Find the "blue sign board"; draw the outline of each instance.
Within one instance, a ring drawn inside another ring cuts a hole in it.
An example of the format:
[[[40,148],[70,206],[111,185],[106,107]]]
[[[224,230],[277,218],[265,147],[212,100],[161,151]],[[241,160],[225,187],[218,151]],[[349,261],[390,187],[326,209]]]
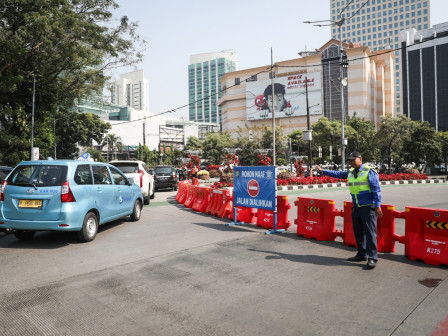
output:
[[[248,167],[236,166],[234,169],[234,205],[238,206],[254,208],[258,208],[275,211],[276,203],[276,188],[275,167],[271,166],[260,166]]]

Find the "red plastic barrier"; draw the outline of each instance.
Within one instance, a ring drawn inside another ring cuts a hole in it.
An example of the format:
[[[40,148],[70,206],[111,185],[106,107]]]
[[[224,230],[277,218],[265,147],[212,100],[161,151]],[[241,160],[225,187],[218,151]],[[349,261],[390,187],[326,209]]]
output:
[[[405,255],[412,260],[423,260],[425,263],[435,265],[448,265],[448,210],[433,209],[412,207],[406,207],[405,212]]]
[[[402,217],[400,212],[396,211],[394,205],[382,204],[381,207],[383,214],[383,216],[377,220],[377,247],[379,252],[395,252],[395,243],[396,239],[395,230],[395,218]],[[357,247],[356,239],[354,235],[352,217],[352,211],[353,203],[347,200],[344,204],[344,208],[342,216],[344,219],[344,227],[343,232],[341,235],[346,246],[350,246]]]
[[[219,203],[219,208],[218,206],[216,212],[212,213],[214,215],[220,218],[228,217],[231,211],[233,210],[232,205],[232,196],[231,191],[227,190],[223,190],[222,198],[222,202]]]
[[[190,208],[192,207],[194,198],[194,191],[197,187],[189,184],[187,188],[187,198],[185,202],[184,201],[184,206]]]
[[[204,212],[208,204],[210,196],[209,192],[210,188],[204,187],[197,187],[198,191],[198,196],[195,203],[193,204],[192,209],[195,211],[200,212]]]
[[[178,201],[178,203],[182,204],[186,201],[188,189],[187,186],[189,185],[189,181],[183,181],[179,182],[179,187],[178,192],[176,196],[176,201]]]
[[[288,230],[292,223],[288,220],[288,212],[291,207],[288,201],[288,196],[283,196],[277,195],[277,229],[279,230],[281,229]],[[274,211],[262,209],[258,209],[257,216],[257,226],[267,229],[274,229]]]
[[[313,238],[317,240],[334,241],[337,235],[339,235],[335,228],[335,217],[338,212],[335,208],[335,200],[305,198],[299,197],[295,203],[297,207],[297,219],[294,221],[297,226],[297,236],[302,236],[306,238]]]

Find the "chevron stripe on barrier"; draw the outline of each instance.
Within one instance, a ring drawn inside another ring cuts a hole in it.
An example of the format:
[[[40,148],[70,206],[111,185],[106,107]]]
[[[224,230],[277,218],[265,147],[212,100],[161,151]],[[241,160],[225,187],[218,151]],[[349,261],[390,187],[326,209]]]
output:
[[[318,213],[320,212],[320,208],[316,207],[307,207],[309,213],[310,212],[314,213]]]
[[[426,221],[426,227],[430,228],[439,229],[443,229],[448,230],[448,222],[444,222],[430,221]]]

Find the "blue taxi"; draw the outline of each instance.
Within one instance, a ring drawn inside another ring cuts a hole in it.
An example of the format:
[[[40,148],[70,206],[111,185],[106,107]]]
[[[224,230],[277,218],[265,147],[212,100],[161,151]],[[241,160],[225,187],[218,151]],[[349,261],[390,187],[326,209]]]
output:
[[[0,228],[12,231],[18,239],[26,240],[31,239],[36,231],[76,231],[79,239],[85,242],[92,241],[97,234],[99,225],[128,216],[134,221],[140,220],[143,203],[143,196],[139,187],[124,175],[118,168],[106,163],[75,160],[47,160],[43,161],[27,161],[19,163],[2,183],[0,189]]]

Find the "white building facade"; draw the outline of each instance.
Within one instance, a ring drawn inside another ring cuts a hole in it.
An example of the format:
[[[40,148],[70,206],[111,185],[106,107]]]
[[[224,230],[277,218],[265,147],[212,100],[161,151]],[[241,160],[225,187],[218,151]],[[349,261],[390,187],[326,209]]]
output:
[[[121,106],[127,106],[136,110],[149,111],[149,87],[148,80],[144,78],[144,74],[143,70],[138,70],[129,73],[121,74],[119,78],[111,87],[111,103]]]

